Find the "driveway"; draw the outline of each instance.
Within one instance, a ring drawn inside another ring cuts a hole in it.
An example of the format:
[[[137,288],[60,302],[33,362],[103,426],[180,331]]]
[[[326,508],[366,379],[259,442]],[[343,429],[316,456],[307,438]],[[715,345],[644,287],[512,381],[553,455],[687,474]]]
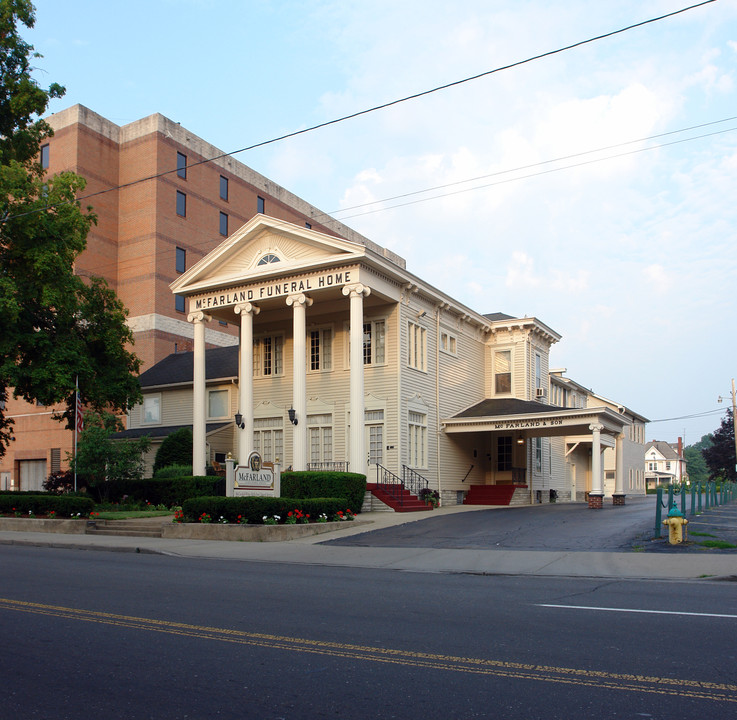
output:
[[[395,526],[320,543],[327,545],[362,547],[402,547],[448,549],[472,549],[604,551],[629,550],[652,537],[655,520],[655,496],[628,498],[624,507],[613,507],[610,501],[602,510],[593,510],[583,503],[560,503],[482,510],[477,509],[445,515],[441,512]]]

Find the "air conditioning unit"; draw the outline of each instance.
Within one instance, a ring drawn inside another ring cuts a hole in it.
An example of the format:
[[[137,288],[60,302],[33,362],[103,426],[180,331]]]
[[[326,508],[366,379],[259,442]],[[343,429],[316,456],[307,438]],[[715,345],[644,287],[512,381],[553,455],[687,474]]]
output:
[[[546,396],[546,389],[544,388],[536,388],[536,398],[545,398]]]

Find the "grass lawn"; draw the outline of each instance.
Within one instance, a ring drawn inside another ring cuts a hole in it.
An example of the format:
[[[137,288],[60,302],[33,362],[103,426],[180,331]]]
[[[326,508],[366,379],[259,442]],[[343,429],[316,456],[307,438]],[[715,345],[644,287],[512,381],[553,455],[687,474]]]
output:
[[[96,519],[115,520],[138,518],[148,518],[169,516],[174,514],[173,511],[168,510],[152,511],[138,510],[140,511],[101,511],[93,517]]]

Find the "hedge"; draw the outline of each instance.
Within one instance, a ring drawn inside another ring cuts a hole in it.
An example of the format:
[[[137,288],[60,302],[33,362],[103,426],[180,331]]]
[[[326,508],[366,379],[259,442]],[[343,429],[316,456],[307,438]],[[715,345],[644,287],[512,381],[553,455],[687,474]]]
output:
[[[196,497],[206,496],[225,495],[225,479],[217,476],[191,476],[172,478],[158,478],[139,480],[123,480],[107,481],[89,489],[98,502],[121,502],[126,495],[126,502],[147,502],[153,505],[163,504],[169,507],[182,505],[185,500]]]
[[[366,490],[366,475],[354,473],[318,471],[289,471],[281,473],[281,494],[286,497],[307,498],[324,498],[343,497],[347,498],[347,507],[351,509],[353,513],[360,513]]]
[[[250,524],[263,524],[263,517],[280,516],[282,524],[286,519],[289,512],[298,509],[315,521],[324,512],[331,520],[338,511],[345,511],[348,507],[345,498],[319,498],[303,499],[280,497],[254,496],[250,497],[204,497],[192,498],[183,502],[182,509],[186,521],[191,522],[197,521],[204,512],[211,516],[212,522],[217,522],[221,516],[230,523],[238,523],[238,515]]]
[[[22,493],[11,495],[4,494],[0,495],[0,514],[11,514],[19,513],[23,516],[28,516],[30,511],[35,515],[46,515],[53,510],[59,518],[70,517],[79,514],[86,516],[94,510],[95,504],[91,498],[71,495],[40,494]]]

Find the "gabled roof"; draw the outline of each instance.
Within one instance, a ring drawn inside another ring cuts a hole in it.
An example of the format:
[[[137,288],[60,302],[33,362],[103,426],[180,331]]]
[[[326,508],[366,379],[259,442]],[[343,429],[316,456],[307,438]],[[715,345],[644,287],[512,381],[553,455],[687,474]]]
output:
[[[493,417],[505,415],[517,415],[543,413],[557,413],[563,409],[556,406],[513,398],[503,398],[501,399],[486,399],[468,408],[453,416],[454,418]]]
[[[189,295],[238,283],[246,283],[288,273],[292,268],[300,272],[358,260],[368,256],[377,257],[376,253],[365,246],[276,219],[259,213],[241,227],[172,283],[170,287],[173,292],[184,295]],[[258,262],[266,256],[274,256],[278,261],[264,264]]]
[[[167,437],[177,431],[184,428],[192,428],[191,424],[187,425],[163,426],[149,426],[130,429],[118,432],[111,435],[111,439],[115,440],[130,439],[136,439],[147,436],[154,439],[161,439]],[[211,423],[206,424],[206,435],[233,424],[232,421],[227,422]]]
[[[670,444],[664,441],[651,441],[646,445],[645,450],[646,454],[651,448],[655,448],[666,460],[680,460],[678,453]]]
[[[156,387],[189,383],[193,383],[193,352],[184,352],[171,354],[140,375],[139,380],[143,391]],[[238,345],[206,349],[206,380],[230,379],[238,377]]]

